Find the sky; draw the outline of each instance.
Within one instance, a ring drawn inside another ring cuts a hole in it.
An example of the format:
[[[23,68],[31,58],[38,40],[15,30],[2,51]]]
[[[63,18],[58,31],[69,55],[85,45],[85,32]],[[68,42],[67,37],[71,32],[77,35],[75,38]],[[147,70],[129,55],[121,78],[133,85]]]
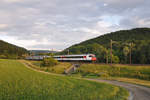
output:
[[[79,43],[88,39],[96,37],[107,33],[116,31],[120,30],[129,29],[140,27],[150,27],[150,0],[0,0],[0,39],[8,42],[25,48],[31,50],[43,49],[44,50],[62,50],[74,44]]]

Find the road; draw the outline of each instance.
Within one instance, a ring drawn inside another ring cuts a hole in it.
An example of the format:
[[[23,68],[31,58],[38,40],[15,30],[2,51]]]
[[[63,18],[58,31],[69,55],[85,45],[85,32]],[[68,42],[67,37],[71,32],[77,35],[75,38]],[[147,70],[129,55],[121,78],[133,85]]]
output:
[[[115,81],[106,80],[94,79],[89,79],[91,80],[99,82],[104,82],[115,85],[123,87],[127,89],[127,91],[128,89],[130,93],[129,100],[150,100],[150,88],[146,87],[133,84],[121,82]]]

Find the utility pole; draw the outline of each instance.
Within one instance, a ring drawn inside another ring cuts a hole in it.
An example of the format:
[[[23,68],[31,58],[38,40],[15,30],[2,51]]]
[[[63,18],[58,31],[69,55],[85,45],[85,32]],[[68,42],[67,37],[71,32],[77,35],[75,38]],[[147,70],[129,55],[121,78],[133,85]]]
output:
[[[53,47],[52,50],[52,55],[50,56],[53,56]]]
[[[106,64],[108,64],[108,55],[107,53],[106,60]]]
[[[105,56],[106,62],[104,63],[108,64],[108,57],[109,53],[106,48],[106,50],[105,54],[106,52]]]
[[[69,48],[68,50],[68,56],[69,54]]]
[[[112,40],[110,40],[110,51],[111,63],[112,65]]]
[[[130,43],[130,64],[132,64],[132,43]]]

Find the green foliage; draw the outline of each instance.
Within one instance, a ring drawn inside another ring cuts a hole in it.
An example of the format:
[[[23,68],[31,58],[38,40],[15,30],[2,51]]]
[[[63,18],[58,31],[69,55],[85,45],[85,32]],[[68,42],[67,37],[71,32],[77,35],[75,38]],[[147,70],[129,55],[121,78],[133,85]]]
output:
[[[85,80],[77,79],[69,77],[63,76],[57,76],[49,74],[45,74],[31,70],[32,69],[27,68],[22,64],[19,62],[15,60],[0,60],[0,100],[127,100],[128,94],[127,90],[126,90],[122,88],[107,84],[103,83],[99,83]]]
[[[44,66],[49,67],[54,66],[58,64],[58,61],[51,57],[47,58],[44,58],[42,62],[42,66]]]
[[[110,41],[112,38],[113,42],[113,54],[115,57],[116,58],[120,60],[116,62],[125,63],[129,63],[129,59],[130,49],[132,49],[132,63],[139,64],[150,64],[150,28],[135,28],[137,29],[127,30],[123,30],[103,35],[96,38],[91,39],[80,43],[72,46],[66,49],[62,52],[59,54],[67,54],[67,50],[71,51],[70,52],[70,54],[79,54],[88,53],[92,53],[96,55],[98,59],[98,62],[102,62],[103,63],[107,62],[107,58],[110,63]],[[132,46],[131,44],[132,42]]]
[[[24,57],[22,56],[27,53],[27,50],[23,48],[10,44],[1,40],[0,41],[0,58],[3,58],[1,59],[5,58],[6,60],[6,58],[11,59],[15,59],[20,58]]]
[[[119,63],[120,61],[118,56],[113,56],[112,58],[112,62],[115,63]]]
[[[46,67],[41,67],[41,62],[43,61],[27,61],[25,62],[30,63],[36,67],[33,68],[38,68],[38,69],[47,71],[48,72],[60,74],[64,74],[65,70],[69,68],[69,66],[70,68],[72,64],[68,62],[59,62],[58,64],[53,67],[51,67],[47,66],[49,67],[44,66]]]
[[[0,55],[1,60],[2,59],[6,59],[8,57],[5,55]]]
[[[129,48],[125,46],[123,49],[123,52],[126,57],[129,53]]]

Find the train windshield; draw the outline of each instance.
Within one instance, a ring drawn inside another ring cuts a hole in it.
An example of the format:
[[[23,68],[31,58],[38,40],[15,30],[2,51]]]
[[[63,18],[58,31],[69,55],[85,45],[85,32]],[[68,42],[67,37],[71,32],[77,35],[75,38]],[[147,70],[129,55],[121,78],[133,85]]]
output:
[[[89,55],[89,57],[95,57],[95,55]]]

